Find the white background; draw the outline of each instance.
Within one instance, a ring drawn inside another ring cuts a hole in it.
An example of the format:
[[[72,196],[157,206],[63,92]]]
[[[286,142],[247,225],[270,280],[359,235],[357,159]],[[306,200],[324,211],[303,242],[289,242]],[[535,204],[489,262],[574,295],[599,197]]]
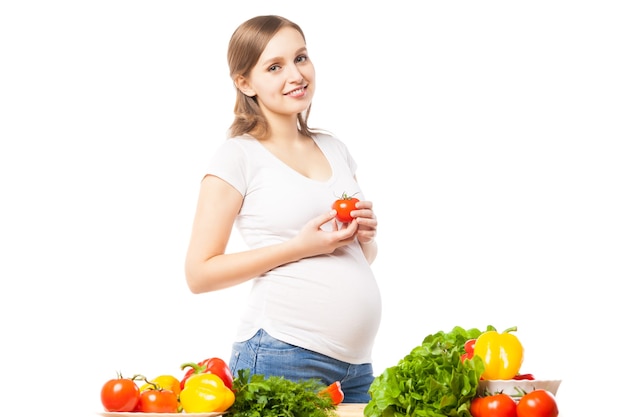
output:
[[[117,374],[182,375],[180,364],[215,356],[228,359],[234,326],[248,289],[246,285],[214,293],[193,296],[184,284],[183,263],[203,167],[231,123],[234,95],[225,59],[228,38],[239,23],[257,14],[281,14],[301,24],[319,77],[310,124],[330,130],[347,143],[359,165],[358,177],[379,218],[379,257],[373,265],[384,297],[384,315],[374,354],[376,373],[396,363],[428,334],[454,327],[516,327],[527,352],[522,370],[545,379],[563,379],[558,398],[563,416],[614,415],[622,410],[624,364],[622,334],[626,242],[625,125],[626,105],[625,14],[614,1],[293,2],[111,1],[7,1],[0,6],[0,256],[2,353],[0,357],[2,416],[27,414],[83,416],[100,412],[100,385]],[[242,248],[235,232],[231,249]]]

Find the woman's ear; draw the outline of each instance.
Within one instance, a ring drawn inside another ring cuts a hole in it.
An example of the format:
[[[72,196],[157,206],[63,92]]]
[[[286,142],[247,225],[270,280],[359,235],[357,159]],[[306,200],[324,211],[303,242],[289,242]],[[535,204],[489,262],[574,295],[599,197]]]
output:
[[[244,94],[250,97],[252,97],[257,96],[255,92],[251,87],[246,78],[240,75],[235,78],[234,83],[237,89],[238,89]]]

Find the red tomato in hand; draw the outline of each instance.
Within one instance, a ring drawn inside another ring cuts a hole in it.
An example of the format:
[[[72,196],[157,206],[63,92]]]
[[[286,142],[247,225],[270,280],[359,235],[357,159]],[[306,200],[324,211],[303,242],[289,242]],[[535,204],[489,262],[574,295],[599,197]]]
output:
[[[526,394],[521,398],[517,406],[517,417],[557,417],[559,413],[556,400],[553,394],[548,391],[541,389],[537,389]]]
[[[178,413],[178,397],[173,391],[167,390],[147,389],[149,390],[142,391],[140,395],[139,402],[135,411],[147,413]]]
[[[340,404],[344,399],[344,394],[341,388],[340,381],[336,381],[325,388],[320,391],[320,395],[329,395],[334,405]]]
[[[517,417],[517,405],[514,399],[510,396],[506,394],[501,393],[499,394],[475,398],[470,405],[470,412],[473,417]]]
[[[101,390],[101,402],[107,412],[128,412],[133,411],[139,402],[140,392],[139,388],[133,380],[128,378],[123,378],[119,375],[118,378],[107,381],[103,386]]]
[[[337,211],[336,217],[340,222],[347,223],[351,222],[353,219],[351,212],[356,209],[356,203],[360,201],[359,199],[349,196],[344,192],[339,200],[338,198],[332,205],[332,209]]]

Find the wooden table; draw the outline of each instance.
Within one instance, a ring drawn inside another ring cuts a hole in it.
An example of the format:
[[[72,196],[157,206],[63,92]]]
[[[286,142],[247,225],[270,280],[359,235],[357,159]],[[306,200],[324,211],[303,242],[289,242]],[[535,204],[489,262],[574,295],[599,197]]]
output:
[[[339,417],[363,417],[364,415],[363,411],[366,405],[367,404],[357,404],[347,403],[345,404],[339,404],[337,407],[337,413]]]

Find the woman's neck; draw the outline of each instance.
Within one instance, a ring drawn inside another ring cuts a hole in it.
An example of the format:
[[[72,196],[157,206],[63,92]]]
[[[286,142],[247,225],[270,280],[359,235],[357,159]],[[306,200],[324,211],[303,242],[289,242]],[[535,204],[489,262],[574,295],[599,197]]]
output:
[[[297,124],[297,115],[280,115],[274,114],[267,118],[268,124],[270,128],[270,133],[267,139],[269,141],[292,142],[300,140],[301,136]]]

